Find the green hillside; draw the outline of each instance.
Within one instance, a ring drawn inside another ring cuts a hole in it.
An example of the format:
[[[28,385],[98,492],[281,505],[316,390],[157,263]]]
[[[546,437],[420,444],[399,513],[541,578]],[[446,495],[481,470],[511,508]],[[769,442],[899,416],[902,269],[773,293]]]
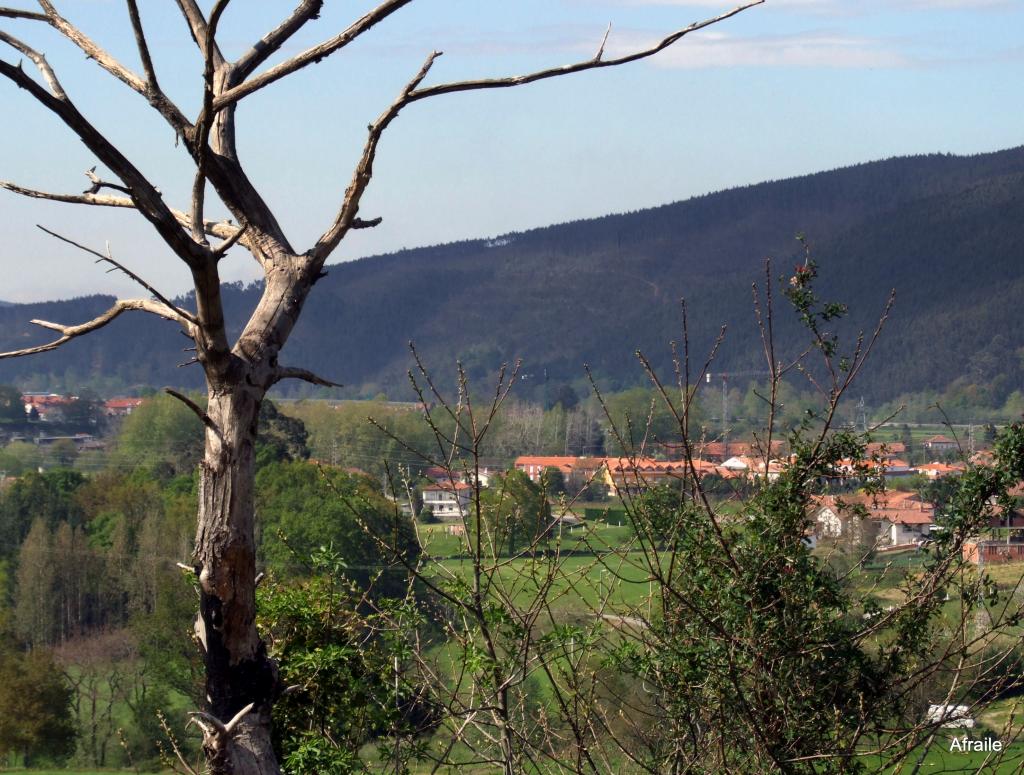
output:
[[[491,373],[502,361],[522,356],[528,385],[558,384],[580,379],[584,362],[612,386],[625,386],[643,379],[631,354],[639,347],[664,361],[669,340],[679,335],[679,298],[690,304],[691,342],[708,346],[723,323],[730,328],[719,366],[728,370],[757,369],[759,353],[751,309],[750,283],[762,277],[764,258],[773,256],[778,276],[790,271],[800,249],[793,236],[803,232],[812,245],[829,293],[852,306],[852,325],[871,326],[890,288],[897,289],[898,303],[875,362],[860,385],[864,394],[881,401],[904,392],[941,388],[965,373],[1005,394],[1021,383],[1024,330],[1017,310],[1024,279],[1024,147],[995,153],[968,157],[933,155],[890,159],[802,177],[729,190],[647,210],[558,225],[494,238],[422,248],[335,265],[319,284],[288,347],[290,362],[309,365],[344,382],[353,396],[385,391],[393,398],[407,397],[408,341],[415,341],[428,362],[444,370],[459,357],[473,377]],[[0,379],[34,387],[199,385],[201,375],[196,367],[178,368],[186,342],[169,324],[137,318],[118,321],[103,332],[57,353],[0,364]],[[98,313],[111,299],[93,296],[71,301],[0,308],[0,348],[9,349],[43,339],[25,323],[34,316],[68,323]],[[225,290],[228,313],[239,325],[259,289],[231,286]],[[793,330],[782,325],[779,335],[784,346]]]

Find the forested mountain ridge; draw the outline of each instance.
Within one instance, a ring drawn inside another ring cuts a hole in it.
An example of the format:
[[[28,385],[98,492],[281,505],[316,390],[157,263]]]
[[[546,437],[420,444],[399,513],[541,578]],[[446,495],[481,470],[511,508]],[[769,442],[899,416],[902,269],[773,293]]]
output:
[[[387,393],[394,398],[407,398],[408,340],[413,340],[428,363],[447,374],[458,357],[473,377],[491,373],[502,361],[520,357],[534,384],[578,381],[584,362],[612,385],[623,386],[643,380],[632,354],[640,347],[664,363],[669,339],[679,337],[679,298],[688,299],[691,343],[708,347],[723,323],[730,327],[718,368],[729,370],[759,368],[749,284],[762,279],[764,258],[775,257],[774,276],[790,273],[800,249],[793,235],[805,233],[819,262],[826,294],[851,305],[853,326],[871,327],[891,287],[897,290],[897,304],[872,366],[865,371],[862,391],[878,400],[904,392],[943,388],[956,378],[973,378],[1005,393],[1024,380],[1024,331],[1018,310],[1024,284],[1024,147],[969,157],[932,155],[897,158],[724,191],[650,209],[563,224],[495,238],[408,250],[333,266],[317,287],[288,347],[288,359],[346,383],[353,394]],[[176,368],[189,357],[172,323],[129,316],[55,353],[0,363],[0,381],[41,389],[73,388],[87,382],[95,386],[198,385],[202,376],[196,367]],[[0,348],[5,350],[44,340],[46,334],[27,324],[33,318],[79,323],[110,305],[110,297],[94,297],[0,308]],[[256,290],[233,285],[225,290],[227,312],[237,327],[255,301]],[[780,326],[782,344],[790,343],[795,328]]]

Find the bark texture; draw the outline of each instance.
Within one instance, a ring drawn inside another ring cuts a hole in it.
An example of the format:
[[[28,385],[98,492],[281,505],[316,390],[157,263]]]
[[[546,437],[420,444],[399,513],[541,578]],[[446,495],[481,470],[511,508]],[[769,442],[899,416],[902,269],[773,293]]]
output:
[[[231,719],[249,705],[254,706],[229,733],[215,727],[204,736],[207,759],[212,772],[261,775],[279,772],[270,741],[271,708],[280,690],[277,670],[256,630],[255,582],[256,568],[253,489],[255,440],[262,390],[245,384],[230,389],[210,388],[206,412],[215,427],[207,427],[205,456],[202,463],[195,559],[200,589],[200,609],[197,629],[204,652],[207,696],[211,715],[218,719]]]

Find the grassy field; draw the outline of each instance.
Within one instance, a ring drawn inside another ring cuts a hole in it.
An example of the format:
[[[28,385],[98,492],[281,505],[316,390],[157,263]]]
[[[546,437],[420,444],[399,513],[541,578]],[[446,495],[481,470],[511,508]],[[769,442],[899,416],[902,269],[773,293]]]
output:
[[[571,527],[563,527],[547,545],[553,549],[558,541],[563,552],[601,552],[620,547],[635,534],[630,526],[587,521],[580,525]],[[466,536],[451,534],[450,530],[461,528],[461,523],[418,525],[418,531],[424,552],[434,558],[449,558],[466,556],[470,553]]]
[[[638,553],[628,553],[623,556],[572,556],[560,558],[554,571],[555,578],[548,596],[554,610],[579,612],[595,608],[601,600],[608,598],[609,609],[618,613],[626,613],[645,603],[651,588],[646,574],[639,564],[641,557]],[[539,583],[543,580],[549,566],[545,563],[532,564],[529,560],[506,560],[497,571],[496,582],[517,605],[525,606],[536,595]],[[438,562],[437,575],[456,574],[468,580],[472,571],[471,560],[448,559]]]

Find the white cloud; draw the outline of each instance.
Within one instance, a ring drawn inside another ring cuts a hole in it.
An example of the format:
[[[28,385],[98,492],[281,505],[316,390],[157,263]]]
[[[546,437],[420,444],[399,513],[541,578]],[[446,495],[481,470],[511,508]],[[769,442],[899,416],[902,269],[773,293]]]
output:
[[[904,54],[880,40],[831,32],[812,32],[801,34],[772,36],[736,37],[718,31],[688,35],[685,40],[658,55],[653,61],[662,67],[693,68],[756,66],[774,67],[895,68],[914,64]],[[616,35],[607,47],[609,55],[618,55],[653,43],[655,39],[635,33]]]
[[[919,10],[969,10],[1005,8],[1013,6],[1016,0],[765,0],[763,7],[768,8],[848,16],[857,16],[886,11]],[[740,0],[733,2],[718,0],[618,0],[618,4],[629,6],[665,6],[706,8],[710,11],[723,11],[741,4]]]

